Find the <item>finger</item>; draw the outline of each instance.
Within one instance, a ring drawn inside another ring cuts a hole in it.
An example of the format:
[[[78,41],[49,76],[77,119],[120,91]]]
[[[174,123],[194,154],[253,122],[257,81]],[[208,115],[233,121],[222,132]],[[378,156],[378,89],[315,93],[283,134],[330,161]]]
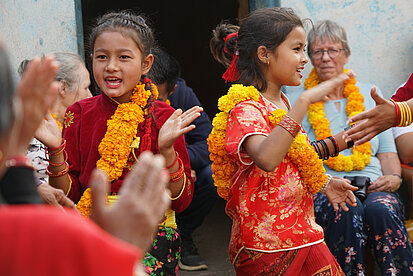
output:
[[[358,189],[359,188],[348,183],[343,183],[343,186],[346,190],[357,191]]]
[[[172,120],[176,119],[183,113],[182,109],[178,109],[174,111],[168,119],[168,120]]]
[[[337,203],[332,203],[334,211],[338,211],[339,208]]]
[[[340,207],[344,210],[342,211],[348,212],[349,210],[349,209],[345,202],[341,202],[340,205]]]
[[[350,197],[347,197],[345,201],[346,203],[347,204],[354,207],[357,205],[357,202],[354,198],[354,203]]]
[[[179,135],[177,136],[181,136],[191,131],[197,127],[194,125],[190,125],[188,126],[183,128],[179,131]]]
[[[201,115],[200,112],[196,112],[198,113],[194,113],[189,115],[182,119],[182,121],[181,121],[183,126],[186,126],[190,124],[191,123]]]
[[[89,187],[91,187],[92,203],[92,215],[94,214],[99,216],[103,211],[105,207],[106,203],[106,195],[109,189],[108,177],[107,177],[106,173],[99,169],[96,169],[92,172],[89,183]]]
[[[76,209],[74,208],[76,207],[73,201],[68,198],[68,197],[64,195],[64,196],[60,198],[59,203],[62,206],[67,207],[72,209]]]

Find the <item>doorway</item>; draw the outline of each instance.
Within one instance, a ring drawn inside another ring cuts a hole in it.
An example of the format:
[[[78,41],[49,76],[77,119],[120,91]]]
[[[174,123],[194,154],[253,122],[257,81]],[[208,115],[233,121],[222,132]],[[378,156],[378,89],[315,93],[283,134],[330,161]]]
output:
[[[238,24],[238,16],[243,17],[248,11],[248,0],[210,0],[206,1],[194,0],[171,0],[167,1],[159,0],[118,0],[114,2],[106,0],[82,0],[82,14],[85,43],[85,57],[89,57],[88,44],[89,32],[97,17],[109,11],[118,11],[126,9],[145,14],[154,30],[159,45],[178,60],[182,68],[182,76],[190,87],[192,87],[208,115],[212,119],[218,111],[217,104],[218,98],[226,93],[229,86],[221,77],[225,70],[223,66],[214,60],[209,50],[209,41],[213,29],[223,20],[227,20],[231,23]],[[90,70],[90,59],[86,58],[88,65]]]

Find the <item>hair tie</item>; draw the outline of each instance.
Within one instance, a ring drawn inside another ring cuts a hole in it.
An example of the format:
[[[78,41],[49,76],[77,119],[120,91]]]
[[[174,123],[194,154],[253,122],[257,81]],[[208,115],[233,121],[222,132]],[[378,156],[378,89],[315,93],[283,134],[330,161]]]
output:
[[[238,80],[239,78],[239,73],[238,69],[236,65],[238,59],[239,53],[237,49],[232,56],[232,60],[229,66],[225,72],[222,76],[226,83],[227,82],[233,82]],[[224,45],[225,43],[224,50],[228,55],[230,53],[229,52],[226,46],[228,40],[233,37],[238,37],[238,32],[228,34],[224,39]],[[237,39],[235,42],[237,43]]]

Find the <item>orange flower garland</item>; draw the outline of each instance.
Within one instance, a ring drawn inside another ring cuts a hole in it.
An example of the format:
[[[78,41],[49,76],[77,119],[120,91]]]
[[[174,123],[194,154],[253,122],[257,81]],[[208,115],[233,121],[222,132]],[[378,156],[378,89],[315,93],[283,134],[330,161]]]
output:
[[[119,178],[122,174],[124,168],[125,168],[131,149],[130,145],[136,137],[138,125],[144,121],[144,117],[147,113],[146,106],[152,91],[145,90],[145,84],[139,82],[132,92],[131,101],[123,104],[119,104],[115,112],[107,122],[107,130],[105,135],[98,147],[101,158],[97,161],[96,166],[107,173],[111,182]],[[152,89],[155,99],[158,97],[158,92],[155,85],[151,84]]]
[[[226,200],[228,199],[231,179],[237,168],[236,162],[228,156],[225,147],[225,142],[227,122],[230,111],[240,102],[248,100],[259,101],[259,93],[254,86],[244,86],[240,84],[235,84],[230,87],[227,95],[222,96],[217,103],[220,111],[212,121],[213,129],[207,140],[210,153],[210,158],[213,162],[212,167],[214,183],[217,187],[218,194]],[[305,136],[299,133],[294,139],[288,152],[288,156],[290,157],[293,163],[297,165],[304,182],[311,193],[317,193],[327,180],[322,162],[318,157],[312,146],[308,144]],[[276,127],[287,112],[281,109],[277,109],[270,114],[270,123]]]
[[[136,137],[138,125],[144,121],[144,116],[147,115],[147,103],[152,92],[155,99],[158,97],[158,91],[155,85],[151,83],[151,88],[153,92],[145,89],[145,83],[139,82],[132,91],[130,102],[119,104],[115,112],[107,122],[107,130],[104,137],[98,147],[101,158],[97,161],[96,166],[107,173],[110,181],[118,179],[122,174],[123,170],[127,164],[128,158],[131,152],[131,145]],[[92,197],[91,199],[90,187],[84,191],[84,192],[76,207],[81,214],[85,216],[90,216],[90,212]]]
[[[370,163],[371,153],[371,146],[369,142],[363,144],[352,148],[353,154],[349,156],[344,156],[342,153],[335,157],[331,157],[327,160],[323,162],[336,171],[345,171],[347,172],[355,170],[361,170]],[[325,139],[332,135],[330,128],[330,123],[324,112],[324,102],[320,102],[309,105],[308,118],[311,125],[315,132],[316,138],[318,140]],[[344,95],[347,99],[346,112],[348,117],[351,117],[364,111],[365,109],[363,103],[364,99],[363,95],[359,92],[359,88],[355,85],[357,80],[353,77],[345,82]],[[318,85],[319,81],[316,73],[314,69],[312,69],[311,73],[304,83],[304,86],[306,90]],[[344,72],[348,71],[346,68]]]

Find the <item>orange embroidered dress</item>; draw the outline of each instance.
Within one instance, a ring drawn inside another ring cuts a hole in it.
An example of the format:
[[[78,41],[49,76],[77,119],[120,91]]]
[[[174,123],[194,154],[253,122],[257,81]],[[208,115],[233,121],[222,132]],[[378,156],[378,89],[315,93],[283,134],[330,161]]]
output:
[[[302,180],[296,165],[286,156],[273,172],[265,172],[255,165],[242,146],[243,141],[249,136],[258,134],[268,136],[273,128],[269,121],[270,113],[278,107],[260,95],[259,102],[251,101],[245,101],[238,104],[231,112],[227,123],[225,147],[230,157],[236,161],[238,169],[232,179],[230,193],[226,208],[226,212],[233,221],[229,252],[230,259],[233,263],[242,249],[247,249],[270,253],[274,252],[297,249],[319,243],[323,241],[323,230],[315,221],[312,195]],[[305,134],[302,128],[301,133]]]

